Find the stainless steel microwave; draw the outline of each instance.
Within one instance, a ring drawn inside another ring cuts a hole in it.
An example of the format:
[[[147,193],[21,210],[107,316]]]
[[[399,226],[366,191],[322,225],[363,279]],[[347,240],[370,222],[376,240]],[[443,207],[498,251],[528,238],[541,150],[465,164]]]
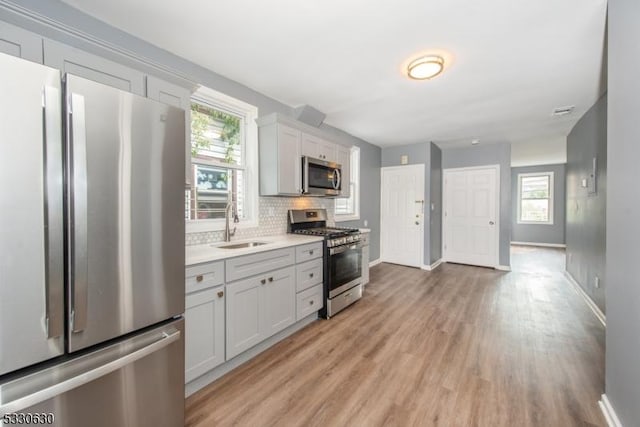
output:
[[[312,196],[339,196],[341,191],[341,165],[336,163],[303,156],[302,159],[302,194]]]

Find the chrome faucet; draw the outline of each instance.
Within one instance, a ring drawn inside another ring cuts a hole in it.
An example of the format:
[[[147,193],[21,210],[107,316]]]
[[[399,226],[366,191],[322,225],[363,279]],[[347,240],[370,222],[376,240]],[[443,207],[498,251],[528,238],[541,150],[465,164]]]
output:
[[[230,211],[233,206],[232,201],[229,201],[225,208],[225,221],[224,242],[230,242],[232,237],[236,234],[236,226],[234,226],[233,231],[230,230],[230,226],[229,221]],[[238,217],[234,213],[234,223],[238,223]]]

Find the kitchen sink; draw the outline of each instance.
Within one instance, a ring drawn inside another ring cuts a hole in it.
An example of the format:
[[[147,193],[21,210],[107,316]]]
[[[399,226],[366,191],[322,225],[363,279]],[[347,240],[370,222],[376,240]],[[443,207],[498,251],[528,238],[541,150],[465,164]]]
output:
[[[237,249],[254,247],[263,245],[268,244],[265,242],[245,242],[243,243],[239,243],[223,245],[220,246],[216,245],[215,247],[223,249]]]

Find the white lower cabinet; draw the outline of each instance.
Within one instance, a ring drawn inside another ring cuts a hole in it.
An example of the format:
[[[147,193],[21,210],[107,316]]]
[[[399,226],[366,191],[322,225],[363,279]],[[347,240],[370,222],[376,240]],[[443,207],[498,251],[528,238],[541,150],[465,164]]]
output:
[[[295,267],[291,266],[227,284],[227,308],[226,317],[227,321],[226,354],[227,360],[232,358],[285,328],[295,322],[296,318],[295,273]]]
[[[185,381],[189,382],[219,365],[225,361],[225,298],[224,285],[186,295],[185,314]]]

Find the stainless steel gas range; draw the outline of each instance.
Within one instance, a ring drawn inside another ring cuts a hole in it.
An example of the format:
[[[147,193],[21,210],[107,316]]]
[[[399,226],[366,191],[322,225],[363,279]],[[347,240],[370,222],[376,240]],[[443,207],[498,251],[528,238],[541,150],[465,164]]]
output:
[[[324,297],[325,301],[324,308],[320,313],[324,318],[329,318],[361,298],[363,290],[362,281],[362,247],[359,229],[349,228],[327,227],[327,214],[325,209],[306,209],[302,210],[289,210],[288,215],[289,233],[319,236],[324,237]]]

